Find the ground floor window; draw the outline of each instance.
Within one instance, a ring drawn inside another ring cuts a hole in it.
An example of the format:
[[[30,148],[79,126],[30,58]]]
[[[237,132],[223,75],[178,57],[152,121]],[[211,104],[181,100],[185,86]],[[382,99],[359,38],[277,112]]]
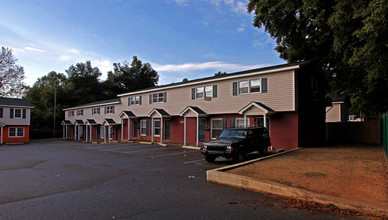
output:
[[[211,119],[211,138],[217,138],[221,133],[223,129],[223,119]]]
[[[244,118],[235,118],[235,126],[233,126],[237,128],[241,127],[245,127],[244,120]],[[246,118],[246,127],[249,127],[250,123],[249,122],[249,118]]]
[[[24,137],[24,127],[10,127],[9,130],[8,136],[11,137]]]
[[[145,135],[146,137],[147,133],[147,120],[141,120],[140,123],[140,133],[141,135]]]
[[[154,120],[154,135],[159,136],[160,136],[161,130],[161,121],[159,120]]]

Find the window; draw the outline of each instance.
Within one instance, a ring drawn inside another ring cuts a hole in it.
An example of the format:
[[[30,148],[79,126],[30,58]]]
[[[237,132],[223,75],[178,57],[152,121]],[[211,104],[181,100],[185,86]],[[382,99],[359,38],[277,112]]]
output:
[[[259,92],[260,92],[260,79],[252,79],[254,80],[250,80],[250,93]]]
[[[154,135],[159,136],[160,136],[161,130],[161,125],[160,120],[154,120]]]
[[[98,107],[94,108],[92,108],[92,115],[99,114],[100,114],[100,108]]]
[[[68,116],[71,117],[69,116],[74,116],[74,111],[68,111]]]
[[[24,137],[24,128],[22,127],[10,127],[9,129],[8,136],[11,137]]]
[[[141,102],[141,96],[132,96],[134,97],[129,97],[128,100],[128,106],[135,105],[139,105],[143,104]]]
[[[3,108],[0,108],[0,118],[3,118]]]
[[[239,81],[239,94],[247,94],[249,91],[249,81],[247,80],[243,80],[245,81]]]
[[[217,85],[207,85],[209,86],[204,86],[192,88],[192,100],[196,99],[209,98],[216,98],[217,96]]]
[[[83,110],[81,109],[82,110],[77,110],[77,116],[82,116],[83,114]]]
[[[213,97],[213,86],[206,86],[204,87],[205,89],[205,97]]]
[[[167,96],[166,92],[161,92],[163,93],[158,93],[150,94],[149,97],[149,104],[156,103],[160,103],[167,102]]]
[[[199,98],[203,98],[204,96],[204,88],[202,87],[197,87],[196,90],[196,98],[198,99]]]
[[[148,128],[147,124],[148,126],[147,120],[141,120],[140,123],[140,134],[144,136],[148,135]]]
[[[235,127],[245,127],[244,124],[244,118],[236,118],[235,121]],[[246,127],[249,127],[249,120],[247,117],[246,123]]]
[[[260,93],[267,93],[267,78],[260,78],[256,79],[246,80],[235,82],[233,82],[233,96],[235,96],[239,94]]]
[[[14,118],[21,118],[22,116],[22,110],[20,109],[14,109]]]
[[[223,129],[223,125],[224,123],[222,119],[211,119],[211,138],[216,138],[221,134]]]
[[[105,114],[114,114],[115,110],[115,106],[106,106],[105,109]]]

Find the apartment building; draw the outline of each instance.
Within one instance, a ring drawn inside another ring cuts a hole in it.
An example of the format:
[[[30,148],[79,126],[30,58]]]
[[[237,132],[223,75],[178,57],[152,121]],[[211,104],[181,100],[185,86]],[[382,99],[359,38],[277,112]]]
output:
[[[0,97],[0,144],[9,143],[25,143],[29,142],[29,136],[30,118],[31,110],[34,106],[28,101],[23,99],[11,98]]]
[[[325,96],[326,82],[323,74],[311,63],[306,62],[280,65],[232,73],[224,75],[197,79],[186,82],[176,83],[121,94],[115,99],[91,103],[64,109],[66,119],[62,122],[64,138],[90,142],[101,141],[107,142],[118,141],[145,141],[155,143],[167,144],[171,143],[185,145],[200,146],[205,142],[217,137],[223,129],[232,127],[263,126],[269,129],[273,147],[289,149],[301,146],[323,143],[325,136]]]

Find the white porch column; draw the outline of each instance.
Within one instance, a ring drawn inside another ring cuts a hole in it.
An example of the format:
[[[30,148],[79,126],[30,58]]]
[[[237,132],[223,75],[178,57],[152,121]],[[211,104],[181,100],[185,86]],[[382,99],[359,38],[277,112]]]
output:
[[[199,118],[197,115],[196,120],[196,146],[200,145],[199,144]]]
[[[82,126],[78,125],[78,141],[80,141],[81,127]]]
[[[106,143],[106,127],[104,124],[103,129],[104,127],[103,131],[104,139],[104,143]]]
[[[63,125],[63,139],[65,139],[65,125]]]
[[[85,128],[85,132],[86,134],[85,133],[86,140],[84,141],[88,142],[88,126],[86,123]]]
[[[155,142],[154,141],[154,119],[152,116],[151,121],[151,138],[152,136],[151,143]]]
[[[162,145],[163,141],[163,118],[161,118],[160,121],[161,130],[160,131],[160,142]]]
[[[246,124],[247,118],[246,114],[244,114],[244,126],[246,129],[247,126],[247,122]]]
[[[111,127],[112,126],[108,125],[108,141],[111,142],[112,141],[111,134]]]
[[[186,130],[186,116],[184,116],[184,144],[186,147],[186,135],[187,137]]]
[[[267,128],[266,115],[265,113],[263,116],[264,123],[263,121],[264,124],[264,127]]]
[[[93,126],[91,124],[90,126],[90,142],[92,142],[92,130]]]
[[[131,120],[129,118],[128,116],[128,142],[131,135],[130,130],[129,128],[131,127]]]
[[[123,134],[123,132],[124,128],[123,130],[124,127],[123,122],[123,118],[121,118],[121,140],[125,139],[123,137],[124,132]]]

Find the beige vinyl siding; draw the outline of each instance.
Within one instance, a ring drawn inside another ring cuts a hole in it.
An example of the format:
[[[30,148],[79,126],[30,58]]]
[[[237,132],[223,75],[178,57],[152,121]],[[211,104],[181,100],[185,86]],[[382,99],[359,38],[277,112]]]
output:
[[[30,115],[31,109],[29,108],[14,106],[16,107],[0,107],[3,108],[3,116],[4,117],[0,118],[0,122],[5,124],[8,125],[30,125]],[[26,117],[24,120],[21,116],[21,118],[10,118],[10,108],[17,109],[21,109],[22,112],[24,108],[25,110],[26,108]]]
[[[341,103],[333,103],[333,107],[326,107],[326,122],[341,122]]]
[[[95,120],[97,124],[102,124],[105,118],[110,118],[114,120],[117,124],[121,124],[121,119],[119,115],[124,108],[125,108],[124,103],[123,104],[111,104],[100,106],[100,114],[96,114],[92,115],[92,109],[97,107],[92,107],[78,108],[84,110],[82,116],[77,116],[76,113],[77,109],[74,109],[76,115],[68,117],[68,110],[65,111],[65,120],[69,120],[70,121],[74,124],[75,120],[81,120],[85,123],[87,119],[93,119]],[[114,114],[110,113],[106,114],[104,114],[104,107],[107,106],[115,106]],[[126,100],[125,104],[127,104]]]
[[[193,86],[181,87],[169,89],[162,89],[157,92],[167,92],[167,103],[157,103],[149,104],[148,95],[156,92],[142,93],[143,99],[143,105],[139,106],[128,106],[128,96],[122,96],[121,100],[126,110],[130,110],[138,117],[146,117],[151,110],[155,108],[160,108],[165,110],[171,115],[177,115],[188,106],[197,106],[208,114],[217,114],[236,113],[252,101],[257,101],[266,105],[276,111],[294,111],[294,101],[293,70],[283,72],[244,77],[215,82],[214,85],[217,85],[217,97],[209,100],[199,99],[192,100],[192,88],[209,85],[209,83],[200,84]],[[267,78],[268,87],[268,93],[256,93],[233,96],[233,91],[232,87],[234,82],[247,79],[256,79],[259,78]]]

